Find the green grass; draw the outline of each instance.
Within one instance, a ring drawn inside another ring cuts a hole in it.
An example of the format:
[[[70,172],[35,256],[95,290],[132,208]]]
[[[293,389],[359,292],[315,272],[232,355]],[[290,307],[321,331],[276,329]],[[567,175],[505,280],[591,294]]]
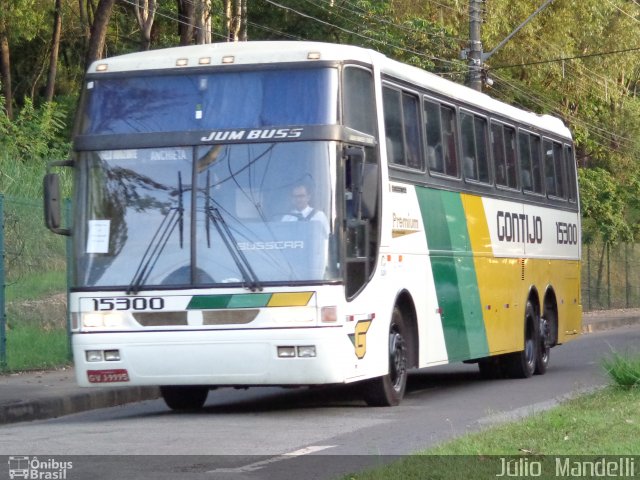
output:
[[[41,273],[31,273],[27,274],[14,283],[6,285],[6,301],[9,302],[24,300],[34,300],[62,293],[66,291],[66,270],[59,271],[45,271]]]
[[[572,455],[591,456],[596,460],[603,455],[628,456],[640,454],[639,440],[640,426],[640,388],[620,388],[612,385],[606,389],[568,401],[556,408],[533,416],[522,421],[502,425],[480,432],[468,435],[375,470],[349,475],[343,478],[354,480],[407,479],[429,479],[494,478],[501,472],[500,459],[505,458],[521,462],[543,461],[543,474],[540,478],[555,478],[555,455],[566,456]],[[640,466],[636,464],[636,473]]]
[[[31,325],[19,325],[7,330],[7,371],[18,371],[53,368],[69,363],[67,331],[59,328],[47,330]]]
[[[606,358],[603,362],[604,368],[615,385],[626,389],[640,387],[640,355],[636,354],[632,354],[622,355],[614,351],[610,358]]]

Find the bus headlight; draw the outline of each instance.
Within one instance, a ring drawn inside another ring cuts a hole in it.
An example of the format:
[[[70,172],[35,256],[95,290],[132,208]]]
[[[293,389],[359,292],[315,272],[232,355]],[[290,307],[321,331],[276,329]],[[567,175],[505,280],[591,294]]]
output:
[[[124,326],[126,322],[126,316],[121,312],[93,312],[82,314],[82,327],[87,328],[120,328]]]

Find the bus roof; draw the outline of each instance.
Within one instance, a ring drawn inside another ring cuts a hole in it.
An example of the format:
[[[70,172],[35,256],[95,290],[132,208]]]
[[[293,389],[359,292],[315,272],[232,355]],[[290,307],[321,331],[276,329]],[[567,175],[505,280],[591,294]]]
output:
[[[486,111],[497,112],[503,116],[570,139],[571,133],[560,118],[549,115],[540,115],[506,104],[487,95],[420,69],[389,58],[376,51],[354,46],[317,42],[295,41],[254,41],[250,42],[229,42],[177,47],[127,54],[96,61],[90,67],[87,73],[114,72],[201,67],[209,65],[239,65],[326,61],[356,61],[372,65],[382,73],[411,83],[420,85],[440,95]]]

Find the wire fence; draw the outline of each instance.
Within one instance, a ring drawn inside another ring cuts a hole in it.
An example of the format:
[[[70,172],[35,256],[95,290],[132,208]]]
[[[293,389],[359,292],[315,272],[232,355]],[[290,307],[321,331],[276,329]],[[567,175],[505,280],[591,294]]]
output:
[[[636,244],[618,244],[612,245],[601,243],[595,243],[583,246],[582,281],[582,302],[584,311],[606,309],[640,308],[640,246]]]
[[[51,234],[44,226],[42,200],[24,199],[0,195],[0,369],[13,371],[27,369],[47,368],[62,365],[70,360],[70,351],[67,331],[68,319],[66,311],[67,297],[67,258],[69,247],[66,237]],[[640,308],[640,246],[632,244],[607,245],[600,242],[583,246],[582,281],[582,304],[585,311],[604,309]]]
[[[54,367],[69,361],[66,306],[67,302],[67,238],[51,234],[44,226],[42,200],[24,199],[0,195],[0,369],[14,371]]]

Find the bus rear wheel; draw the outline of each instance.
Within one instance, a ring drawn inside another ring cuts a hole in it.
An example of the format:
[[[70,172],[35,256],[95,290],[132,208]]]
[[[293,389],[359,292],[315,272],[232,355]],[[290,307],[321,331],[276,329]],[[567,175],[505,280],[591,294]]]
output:
[[[209,388],[205,386],[160,386],[160,392],[162,397],[168,407],[173,410],[178,411],[198,410],[202,408],[208,395]]]
[[[532,303],[527,301],[525,312],[524,326],[525,330],[524,349],[505,356],[504,360],[510,377],[515,378],[529,378],[534,374],[539,354],[539,346],[538,320]]]
[[[369,406],[395,406],[399,404],[403,397],[405,392],[407,380],[408,355],[406,337],[406,328],[402,313],[398,307],[395,307],[392,316],[388,339],[389,347],[389,371],[386,375],[372,379],[367,381],[365,390],[364,399]]]
[[[535,368],[535,374],[541,375],[545,373],[548,367],[550,357],[551,333],[552,324],[555,320],[553,312],[549,310],[550,311],[545,311],[545,316],[540,318],[539,329],[539,346]]]

